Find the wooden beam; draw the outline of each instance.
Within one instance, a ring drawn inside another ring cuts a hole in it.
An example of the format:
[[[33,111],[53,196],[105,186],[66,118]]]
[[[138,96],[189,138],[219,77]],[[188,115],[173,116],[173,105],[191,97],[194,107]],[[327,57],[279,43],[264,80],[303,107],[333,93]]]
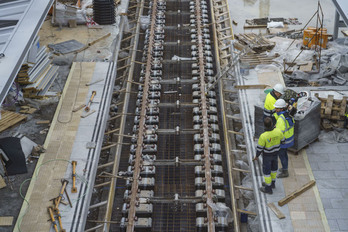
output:
[[[311,188],[311,187],[315,185],[315,180],[312,180],[306,184],[299,189],[293,192],[279,201],[278,200],[278,205],[281,206],[285,205],[293,199],[300,195],[304,192]]]
[[[243,210],[241,209],[237,209],[238,212],[243,213],[250,215],[257,216],[257,213],[250,211]]]
[[[227,131],[230,133],[239,135],[244,136],[244,134],[240,132],[229,130]]]
[[[241,120],[241,118],[240,117],[236,117],[231,115],[226,115],[227,118],[235,120]]]
[[[108,37],[112,34],[110,33],[107,34],[89,43],[88,42],[88,46],[90,46]]]
[[[246,173],[250,173],[250,170],[241,169],[237,168],[232,168],[232,170]]]
[[[267,28],[267,25],[244,25],[244,29],[250,29],[263,28]]]
[[[246,187],[237,185],[235,185],[236,188],[249,191],[253,191],[253,189],[251,188]]]
[[[237,89],[263,89],[269,86],[270,85],[260,84],[258,85],[235,85],[234,87]]]
[[[279,219],[284,219],[285,217],[285,215],[273,204],[275,203],[268,203],[269,208],[270,208]]]

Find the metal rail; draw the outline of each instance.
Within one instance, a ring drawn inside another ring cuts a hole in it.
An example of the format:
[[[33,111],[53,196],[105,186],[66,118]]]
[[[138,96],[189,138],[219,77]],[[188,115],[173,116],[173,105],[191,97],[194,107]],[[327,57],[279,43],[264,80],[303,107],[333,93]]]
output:
[[[141,159],[142,151],[143,140],[145,121],[145,117],[147,105],[150,77],[152,54],[154,42],[154,35],[156,18],[157,4],[157,0],[153,0],[153,6],[150,24],[150,31],[151,31],[149,39],[149,44],[147,54],[146,68],[142,101],[140,117],[139,128],[137,139],[137,147],[135,157],[134,169],[133,176],[133,180],[131,190],[130,203],[128,215],[128,221],[127,232],[134,232],[134,224],[136,217],[135,212],[136,214],[136,204],[138,204],[137,198],[140,173],[141,165],[142,157]]]
[[[135,37],[129,37],[126,39],[134,39],[132,55],[130,61],[130,70],[128,75],[126,88],[125,93],[124,103],[122,109],[123,114],[121,115],[121,119],[119,131],[120,134],[124,134],[125,127],[126,123],[126,119],[129,101],[131,90],[132,83],[131,82],[133,79],[134,62],[136,58],[136,49],[138,45],[139,34],[140,30],[140,25],[139,21],[140,19],[140,15],[142,15],[144,7],[144,0],[142,0],[138,9],[138,21],[137,26],[135,32]],[[107,222],[111,221],[112,212],[113,208],[117,178],[111,178],[110,185],[105,215],[104,221]],[[117,145],[114,157],[115,157],[112,170],[112,174],[115,175],[118,173],[119,168],[119,164],[122,147],[123,140],[123,136],[118,136]],[[103,228],[103,232],[107,232],[110,231],[110,223],[105,223]]]
[[[204,151],[205,171],[206,187],[206,191],[207,201],[213,202],[212,200],[213,196],[212,191],[212,182],[211,167],[210,156],[209,139],[208,122],[207,101],[205,93],[206,89],[205,75],[204,54],[203,50],[202,31],[201,25],[202,25],[201,15],[200,0],[196,0],[196,12],[197,28],[198,40],[199,66],[200,75],[201,95],[202,120],[203,130],[203,139]],[[212,208],[208,207],[207,217],[208,219],[208,232],[214,232],[215,230],[214,220]]]
[[[225,188],[222,176],[227,177],[221,168],[226,164],[221,158],[221,151],[214,150],[215,145],[220,148],[218,122],[212,120],[217,114],[216,94],[214,90],[207,95],[207,91],[214,82],[213,75],[212,54],[210,50],[209,29],[210,25],[207,18],[207,1],[192,0],[180,2],[155,0],[149,2],[149,7],[144,6],[144,1],[136,4],[139,14],[145,16],[143,9],[149,8],[150,23],[145,35],[146,40],[142,62],[136,61],[140,57],[135,54],[142,49],[138,47],[138,38],[141,38],[139,17],[135,33],[122,40],[134,39],[132,43],[124,45],[124,50],[133,51],[132,55],[118,60],[123,62],[130,58],[130,62],[121,64],[118,72],[128,72],[127,86],[114,94],[125,94],[124,102],[113,103],[117,106],[122,105],[122,111],[108,120],[111,126],[116,119],[120,128],[110,126],[110,130],[105,132],[106,137],[117,136],[117,140],[108,141],[104,146],[104,153],[111,150],[116,159],[102,162],[98,168],[100,178],[105,178],[102,182],[98,181],[94,188],[98,188],[104,196],[92,205],[93,210],[105,207],[105,215],[95,220],[88,220],[96,223],[94,227],[86,230],[91,231],[97,230],[108,231],[113,230],[115,224],[127,232],[140,231],[176,231],[180,230],[191,231],[202,230],[212,232],[223,226],[223,231],[230,230],[230,226],[223,219],[213,212],[212,205],[225,204]],[[146,138],[150,133],[156,136],[156,150],[157,160],[148,160],[143,157],[146,152]],[[154,77],[153,61],[157,56],[153,55],[159,43],[166,48],[160,59],[161,68],[161,78]],[[158,2],[166,3],[178,10],[169,12],[169,26],[158,22],[158,11],[162,14],[165,10],[157,5]],[[158,109],[158,121],[155,129],[148,130],[148,109],[154,107]],[[127,113],[131,103],[130,94],[136,93],[131,85],[139,85],[135,114]],[[154,93],[154,83],[161,85],[159,92],[162,94],[157,103],[150,103]],[[186,207],[185,216],[178,213],[178,217],[171,214],[168,203],[175,208]],[[187,50],[191,51],[192,59],[175,61],[169,58],[173,55],[188,55]],[[158,41],[158,27],[160,23],[166,31],[166,41]],[[134,115],[133,135],[126,135],[132,129],[126,121]],[[153,179],[153,186],[145,186],[143,180],[149,176]],[[193,12],[189,14],[184,10],[188,4],[194,4]],[[127,188],[124,195],[115,192],[117,188]],[[141,66],[140,80],[132,78],[138,76],[135,70]],[[144,170],[152,167],[157,170],[145,175]],[[128,163],[127,174],[119,174],[119,169],[123,170]],[[195,18],[194,25],[190,19],[190,27],[186,23],[188,18]],[[197,38],[189,42],[188,29],[191,33],[191,38]],[[199,204],[204,205],[200,212],[196,208]],[[180,187],[170,186],[170,183],[179,184]],[[191,123],[192,112],[194,116],[193,127]],[[232,164],[227,166],[231,173],[231,166],[237,170]],[[148,212],[142,207],[152,207]],[[219,137],[212,138],[213,129],[215,134]],[[127,147],[131,143],[130,156]],[[226,197],[235,192],[226,193]],[[175,194],[173,199],[168,194]],[[220,172],[215,171],[217,165]],[[197,50],[196,57],[192,54]],[[198,152],[196,144],[200,147]],[[173,42],[173,37],[178,42]],[[191,45],[191,50],[186,48]],[[199,114],[199,122],[196,121]],[[165,230],[162,224],[166,224]],[[210,54],[208,59],[206,53]],[[197,195],[197,191],[202,193]]]

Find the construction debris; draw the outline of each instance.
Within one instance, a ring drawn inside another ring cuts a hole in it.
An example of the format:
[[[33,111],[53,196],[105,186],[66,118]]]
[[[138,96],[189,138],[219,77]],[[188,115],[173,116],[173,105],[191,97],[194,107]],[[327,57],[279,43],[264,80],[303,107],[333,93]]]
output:
[[[32,114],[37,111],[37,109],[33,107],[27,106],[20,106],[21,110],[20,108],[19,113],[26,114]]]

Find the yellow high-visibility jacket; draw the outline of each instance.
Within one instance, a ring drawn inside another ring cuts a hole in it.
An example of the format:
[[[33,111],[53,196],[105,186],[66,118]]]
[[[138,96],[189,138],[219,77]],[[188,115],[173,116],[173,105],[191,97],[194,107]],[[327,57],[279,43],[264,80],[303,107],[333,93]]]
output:
[[[294,126],[295,122],[294,119],[289,116],[287,112],[280,112],[279,115],[278,120],[277,118],[276,128],[280,129],[284,135],[285,139],[285,143],[281,145],[281,148],[288,148],[294,145]],[[290,124],[289,122],[290,120]]]
[[[271,92],[267,94],[264,104],[264,116],[267,117],[271,117],[272,115],[276,117],[277,120],[277,116],[278,115],[274,114],[274,105],[277,100],[278,99],[274,93],[273,89]]]
[[[285,142],[285,139],[283,134],[280,129],[276,128],[275,128],[271,131],[267,131],[261,134],[259,138],[258,143],[256,150],[257,150],[256,157],[260,156],[261,154],[266,155],[277,155],[277,153],[280,149],[280,147],[281,143]]]

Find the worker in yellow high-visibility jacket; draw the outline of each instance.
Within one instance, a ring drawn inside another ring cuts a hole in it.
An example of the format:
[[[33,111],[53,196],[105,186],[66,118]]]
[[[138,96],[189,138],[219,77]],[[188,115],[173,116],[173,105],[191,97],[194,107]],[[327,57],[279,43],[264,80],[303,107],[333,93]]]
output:
[[[276,113],[277,113],[278,117],[275,127],[281,130],[284,135],[285,139],[285,143],[281,145],[281,148],[279,152],[279,158],[283,167],[280,170],[280,172],[277,177],[280,178],[288,177],[289,176],[288,169],[288,158],[287,149],[293,146],[294,144],[294,127],[295,123],[294,119],[290,116],[287,110],[287,106],[285,101],[282,99],[278,99],[274,105]]]
[[[275,124],[277,117],[274,113],[275,113],[274,109],[274,105],[277,100],[283,95],[285,91],[283,85],[279,84],[276,84],[271,92],[268,93],[265,99],[264,106],[264,118],[267,117],[272,117],[273,123]]]
[[[262,153],[263,162],[262,162],[264,178],[265,182],[264,186],[261,187],[260,190],[261,191],[268,194],[272,194],[273,192],[272,188],[275,188],[275,184],[278,167],[278,153],[280,149],[281,143],[285,141],[283,133],[277,128],[273,127],[272,119],[269,117],[264,118],[264,124],[265,132],[260,135],[258,142],[256,156],[253,160],[257,160]]]

